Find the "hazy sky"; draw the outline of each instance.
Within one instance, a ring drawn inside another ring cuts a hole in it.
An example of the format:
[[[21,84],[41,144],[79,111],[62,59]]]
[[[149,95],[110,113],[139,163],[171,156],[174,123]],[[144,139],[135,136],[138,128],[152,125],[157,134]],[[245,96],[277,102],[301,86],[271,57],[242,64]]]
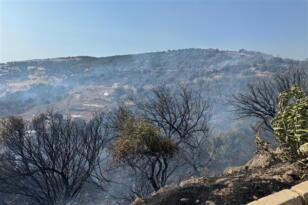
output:
[[[19,60],[81,55],[98,56],[104,56],[155,51],[184,48],[215,48],[231,50],[237,50],[241,48],[260,51],[283,57],[301,59],[308,58],[308,0],[160,0],[81,0],[77,1],[69,0],[0,0],[0,62]]]

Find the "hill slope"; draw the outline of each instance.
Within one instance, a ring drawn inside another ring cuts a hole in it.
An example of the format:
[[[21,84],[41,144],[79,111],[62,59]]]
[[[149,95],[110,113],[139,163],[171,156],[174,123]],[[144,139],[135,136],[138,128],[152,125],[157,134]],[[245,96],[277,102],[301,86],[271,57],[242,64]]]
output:
[[[223,107],[224,100],[233,93],[242,90],[245,83],[253,81],[257,78],[268,77],[276,72],[280,72],[291,65],[303,63],[299,61],[279,58],[257,52],[243,50],[237,51],[222,51],[215,49],[186,49],[171,51],[97,58],[91,57],[73,57],[15,62],[0,64],[0,117],[15,114],[31,117],[31,115],[51,107],[70,114],[74,117],[88,117],[92,111],[109,108],[130,95],[140,95],[155,86],[164,84],[173,85],[182,83],[210,85],[211,89],[210,95],[215,102],[217,108]],[[226,109],[218,109],[221,111],[217,120],[226,114]],[[201,94],[206,90],[200,89]]]
[[[295,185],[308,179],[306,168],[300,167],[295,163],[281,162],[274,161],[269,155],[263,153],[255,156],[247,163],[243,166],[230,168],[226,169],[223,175],[214,177],[208,177],[194,178],[181,182],[179,186],[169,187],[165,187],[148,197],[143,199],[137,198],[131,205],[242,205],[284,189],[288,189]]]
[[[233,115],[227,103],[228,98],[233,94],[244,90],[247,83],[262,78],[267,78],[275,73],[284,72],[288,67],[304,64],[308,66],[308,62],[279,58],[258,52],[244,50],[234,51],[223,51],[215,49],[186,49],[182,50],[97,58],[84,56],[14,62],[0,64],[0,117],[11,115],[19,115],[30,119],[35,114],[50,108],[54,108],[58,111],[76,117],[88,118],[93,112],[113,108],[121,101],[129,102],[127,96],[141,96],[146,93],[152,88],[159,85],[175,86],[179,84],[188,84],[192,86],[202,95],[210,98],[213,103],[213,124],[216,130],[224,132],[223,141],[226,145],[222,154],[209,169],[216,174],[221,172],[227,166],[241,165],[253,155],[254,149],[254,137],[250,135],[246,125],[235,120]]]

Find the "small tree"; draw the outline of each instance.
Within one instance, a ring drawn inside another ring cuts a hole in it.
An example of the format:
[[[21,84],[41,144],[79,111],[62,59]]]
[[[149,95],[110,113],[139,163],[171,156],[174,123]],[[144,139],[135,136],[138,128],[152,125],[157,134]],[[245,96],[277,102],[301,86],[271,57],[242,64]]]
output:
[[[128,166],[138,174],[144,176],[149,182],[154,190],[156,191],[165,185],[169,176],[168,169],[169,159],[171,159],[177,150],[175,144],[170,140],[160,135],[159,130],[149,123],[135,117],[128,113],[123,114],[125,115],[120,118],[124,121],[119,121],[119,133],[118,138],[112,149],[114,159],[118,162],[123,163]]]
[[[12,117],[6,119],[1,122],[1,138],[3,139],[1,155],[0,174],[0,191],[2,192],[21,195],[29,198],[35,203],[41,205],[56,205],[67,204],[78,195],[84,185],[91,176],[99,162],[100,157],[107,141],[105,135],[105,130],[102,125],[103,117],[96,117],[88,122],[82,121],[76,121],[69,118],[65,118],[61,115],[52,113],[40,114],[29,123],[20,118]]]
[[[253,118],[259,120],[260,125],[257,127],[261,127],[273,133],[273,128],[271,122],[276,115],[278,108],[278,101],[279,93],[289,90],[294,86],[298,86],[306,93],[308,93],[308,74],[305,68],[299,69],[293,68],[284,73],[277,74],[272,77],[273,78],[260,80],[256,84],[247,84],[247,89],[245,93],[240,93],[232,97],[231,103],[233,107],[236,114],[241,118]]]
[[[135,179],[124,185],[127,195],[120,197],[130,199],[132,195],[140,197],[143,197],[164,186],[169,182],[176,182],[188,176],[197,175],[201,175],[205,167],[210,163],[213,158],[215,151],[214,140],[209,140],[210,131],[209,120],[211,116],[211,107],[207,98],[202,96],[191,88],[183,86],[173,89],[162,86],[152,90],[144,97],[134,101],[135,106],[128,108],[124,106],[120,106],[118,110],[114,114],[111,121],[111,126],[115,134],[118,138],[112,151],[118,165],[123,165],[122,168],[123,173],[127,173],[125,168],[129,168],[129,174],[134,174]]]
[[[175,143],[179,150],[178,162],[174,164],[176,170],[179,165],[188,167],[190,174],[197,175],[201,175],[203,169],[210,161],[214,152],[211,141],[209,140],[210,132],[210,125],[209,121],[211,117],[211,107],[208,99],[186,86],[178,86],[178,89],[172,89],[162,86],[152,90],[148,96],[140,102],[137,102],[137,111],[140,115],[144,119],[157,127],[163,135]]]
[[[272,124],[277,140],[281,145],[287,152],[286,157],[289,159],[296,159],[300,158],[303,153],[301,153],[300,148],[304,144],[308,143],[308,96],[305,96],[304,92],[298,87],[293,87],[291,90],[283,92],[279,96],[279,109],[277,114],[273,120]]]

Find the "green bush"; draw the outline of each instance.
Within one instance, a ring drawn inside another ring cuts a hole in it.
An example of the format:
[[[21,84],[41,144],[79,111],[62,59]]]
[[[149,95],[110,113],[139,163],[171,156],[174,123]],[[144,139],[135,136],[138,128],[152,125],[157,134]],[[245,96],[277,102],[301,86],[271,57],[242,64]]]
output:
[[[149,123],[131,116],[128,116],[125,121],[121,124],[120,128],[120,132],[117,140],[113,148],[113,157],[117,160],[121,161],[129,158],[133,158],[143,156],[151,156],[155,157],[159,156],[168,158],[173,156],[176,150],[176,146],[172,141],[161,136],[159,130]]]
[[[304,92],[298,87],[292,87],[291,90],[283,92],[279,95],[279,109],[277,114],[273,120],[272,124],[277,140],[280,144],[283,149],[286,150],[285,157],[290,160],[296,160],[302,158],[304,158],[306,154],[301,150],[305,150],[303,147],[304,144],[308,143],[308,96],[305,96]]]

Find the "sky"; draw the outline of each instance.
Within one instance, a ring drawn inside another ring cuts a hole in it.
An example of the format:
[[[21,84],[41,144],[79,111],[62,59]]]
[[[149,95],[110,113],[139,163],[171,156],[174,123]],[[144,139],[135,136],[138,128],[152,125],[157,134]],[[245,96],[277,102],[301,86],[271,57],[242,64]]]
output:
[[[308,59],[308,0],[0,0],[0,62],[71,56],[93,56],[97,57],[178,49],[189,48],[216,48],[224,50],[238,50],[242,48],[249,50],[261,51],[275,56],[299,59]]]

